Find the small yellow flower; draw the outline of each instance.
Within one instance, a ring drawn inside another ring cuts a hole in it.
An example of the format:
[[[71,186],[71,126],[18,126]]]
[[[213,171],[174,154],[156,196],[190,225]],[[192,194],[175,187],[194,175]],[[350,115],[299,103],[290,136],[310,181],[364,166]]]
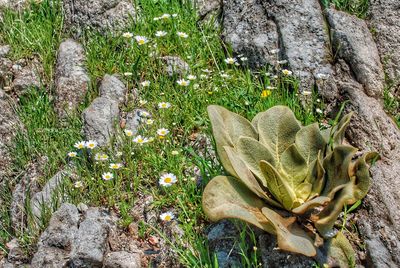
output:
[[[174,216],[172,212],[165,212],[167,213],[163,213],[160,215],[160,219],[163,221],[169,222],[170,221],[175,218],[174,217]]]
[[[161,109],[166,109],[171,107],[171,104],[167,102],[161,102],[158,104],[158,108]]]
[[[159,184],[163,186],[168,187],[172,186],[173,184],[177,182],[177,179],[175,175],[171,173],[167,173],[167,174],[162,175],[159,180]]]
[[[225,61],[226,63],[232,65],[230,64],[234,64],[238,61],[234,58],[226,58]]]
[[[177,81],[177,84],[181,86],[184,86],[185,87],[190,85],[190,81],[188,80],[181,79]]]
[[[147,43],[148,43],[148,39],[144,36],[135,36],[135,39],[138,44],[139,45],[143,45]]]
[[[95,149],[93,148],[97,147],[97,142],[92,140],[90,140],[85,143],[85,147],[89,149]]]
[[[75,152],[70,152],[69,151],[68,156],[72,158],[77,156],[77,153]]]
[[[75,142],[74,147],[78,149],[81,149],[85,148],[85,142],[83,141],[81,141],[76,143]]]
[[[160,138],[164,138],[169,132],[169,130],[164,128],[159,129],[157,130],[157,134],[158,134]]]
[[[140,144],[143,144],[149,142],[149,139],[147,138],[145,138],[140,135],[136,137],[133,139],[133,142]]]
[[[261,94],[261,98],[266,98],[271,95],[271,90],[263,90]]]
[[[292,71],[285,69],[283,69],[282,72],[282,74],[286,75],[284,76],[288,76],[292,75]]]
[[[116,170],[121,168],[122,166],[122,164],[120,163],[111,163],[109,166],[110,169],[112,169]]]
[[[126,136],[130,137],[134,135],[132,134],[134,134],[132,130],[125,129],[124,131]]]
[[[78,181],[74,183],[74,187],[76,188],[80,188],[83,187],[83,183],[80,181]]]
[[[108,172],[107,173],[103,173],[102,177],[103,179],[103,180],[107,181],[113,179],[114,175],[112,173]]]

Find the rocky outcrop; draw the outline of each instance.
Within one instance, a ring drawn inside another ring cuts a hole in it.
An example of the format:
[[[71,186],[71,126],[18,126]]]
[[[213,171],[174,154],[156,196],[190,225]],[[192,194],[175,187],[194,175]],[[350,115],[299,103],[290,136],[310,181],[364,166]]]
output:
[[[88,75],[84,67],[86,57],[82,45],[71,39],[68,39],[63,42],[60,45],[57,57],[56,73],[55,78],[55,109],[58,115],[62,118],[66,116],[77,108],[79,104],[83,102],[89,86],[90,80]]]
[[[160,58],[163,63],[164,63],[165,67],[165,71],[169,76],[173,76],[175,74],[182,76],[190,71],[190,68],[188,64],[183,60],[179,57],[175,56],[165,56]]]
[[[25,0],[0,0],[0,8],[20,9],[29,1]]]
[[[223,6],[223,36],[225,41],[229,43],[237,54],[243,54],[247,56],[250,67],[255,68],[259,68],[268,64],[276,62],[278,59],[278,55],[274,50],[278,50],[278,31],[275,22],[268,16],[267,12],[262,5],[261,1],[257,0],[233,0],[235,1],[225,0]]]
[[[115,30],[126,27],[130,22],[136,20],[137,12],[131,1],[125,0],[94,0],[90,1],[80,0],[65,0],[63,3],[65,14],[65,21],[67,28],[78,31],[82,31],[82,29],[93,28],[103,31],[110,30]]]
[[[400,2],[396,0],[371,0],[369,6],[369,13],[370,17],[369,24],[370,31],[372,32],[380,54],[381,60],[385,67],[385,72],[393,84],[392,91],[393,95],[397,95],[400,99],[400,35],[396,34],[396,33],[400,32]]]
[[[83,130],[87,140],[96,140],[100,146],[106,145],[110,140],[111,136],[115,133],[115,128],[118,123],[119,115],[119,105],[123,100],[126,93],[126,89],[123,83],[114,76],[106,75],[104,78],[100,87],[100,96],[95,99],[88,108],[84,110],[82,116],[84,124]]]
[[[366,93],[372,97],[379,98],[383,96],[384,82],[384,73],[376,45],[366,23],[362,20],[349,14],[331,8],[326,11],[327,17],[330,27],[332,39],[332,45],[337,53],[336,56],[346,61],[351,67],[358,82],[363,85]]]
[[[28,90],[32,88],[39,88],[41,85],[41,81],[40,77],[42,72],[43,72],[41,64],[37,60],[33,60],[29,62],[24,60],[22,60],[13,65],[14,78],[11,86],[15,94],[19,96],[24,94]]]

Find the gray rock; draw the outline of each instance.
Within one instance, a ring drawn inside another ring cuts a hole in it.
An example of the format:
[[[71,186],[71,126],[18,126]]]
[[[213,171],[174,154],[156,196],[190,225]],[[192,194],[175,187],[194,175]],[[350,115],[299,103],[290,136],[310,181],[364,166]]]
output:
[[[60,45],[58,53],[55,80],[55,108],[57,113],[60,117],[64,117],[69,113],[75,110],[79,104],[83,102],[89,86],[90,79],[84,67],[85,61],[85,53],[83,47],[75,41],[71,39],[68,39],[63,42]]]
[[[1,45],[0,48],[0,58],[6,57],[10,51],[11,49],[12,48],[8,45]]]
[[[272,235],[266,233],[259,237],[259,250],[260,250],[264,268],[300,268],[313,267],[315,263],[314,259],[304,256],[296,254],[291,254],[287,252],[284,252],[276,248],[277,244],[276,237]]]
[[[110,140],[111,136],[115,133],[115,128],[116,120],[118,120],[119,114],[118,102],[114,100],[104,97],[97,97],[88,108],[84,110],[82,116],[84,125],[83,129],[86,139],[91,140],[96,140],[100,146],[106,145]]]
[[[141,261],[140,254],[136,253],[132,253],[121,251],[117,252],[111,252],[106,255],[103,268],[140,268],[141,266]]]
[[[31,261],[32,267],[45,267],[50,268],[63,267],[67,267],[69,259],[69,252],[76,235],[79,219],[79,214],[77,208],[73,205],[64,203],[52,216],[48,227],[41,236],[38,245],[38,250]]]
[[[371,0],[369,4],[369,13],[370,17],[369,26],[376,42],[385,71],[389,78],[394,84],[393,90],[397,90],[398,97],[400,97],[400,34],[396,34],[400,32],[400,2],[397,0]]]
[[[216,255],[218,262],[218,267],[226,268],[229,267],[240,267],[240,250],[237,243],[236,244],[235,238],[239,237],[239,231],[235,227],[233,223],[228,220],[223,220],[211,226],[208,232],[207,237],[209,244],[210,248]]]
[[[94,0],[90,1],[80,0],[65,0],[63,3],[65,14],[65,20],[67,28],[73,29],[80,31],[85,28],[95,28],[102,31],[109,30],[115,30],[124,28],[132,21],[136,20],[137,13],[131,1],[125,0]]]
[[[42,68],[38,62],[37,61],[33,61],[29,63],[28,63],[20,69],[14,70],[14,79],[12,83],[12,86],[13,90],[18,94],[16,95],[21,95],[25,93],[29,88],[39,88],[41,85],[40,75],[42,72]]]
[[[165,69],[166,73],[170,76],[177,74],[181,76],[189,72],[190,68],[188,64],[183,60],[179,57],[175,56],[165,56],[160,58],[165,65]]]
[[[400,263],[400,229],[397,224],[400,220],[400,181],[400,132],[393,120],[386,115],[379,102],[373,98],[367,96],[360,85],[347,83],[342,83],[340,87],[346,98],[350,100],[349,110],[355,111],[355,115],[346,134],[351,142],[359,148],[363,150],[371,150],[379,152],[382,157],[382,161],[378,161],[371,169],[372,180],[372,184],[370,192],[364,200],[365,208],[359,222],[360,231],[366,242],[369,265],[375,267],[398,267]]]
[[[268,15],[275,23],[277,27],[280,39],[280,47],[284,59],[287,59],[294,76],[299,77],[301,90],[311,90],[315,83],[315,78],[318,74],[333,75],[333,70],[330,64],[331,57],[329,49],[329,37],[319,1],[315,0],[271,0],[269,1],[263,1],[262,3]],[[323,92],[326,99],[333,99],[338,94],[335,92]]]
[[[362,20],[350,14],[331,8],[327,10],[327,16],[331,29],[332,40],[333,46],[336,51],[336,55],[345,60],[351,67],[358,82],[362,84],[367,94],[372,97],[378,98],[383,95],[384,81],[384,73],[376,45],[370,32],[365,22]]]
[[[143,110],[139,109],[137,109],[135,110],[127,113],[125,117],[125,129],[130,130],[133,132],[133,135],[136,135],[141,122],[141,117],[140,115]]]
[[[208,15],[219,11],[222,7],[222,0],[194,0],[194,4],[197,9],[199,15],[201,19],[203,19]]]
[[[7,259],[10,263],[19,264],[25,263],[29,262],[29,258],[26,253],[20,245],[17,239],[15,238],[8,242],[7,244],[8,250],[9,250]]]
[[[22,8],[28,1],[26,0],[0,0],[0,8],[6,8],[15,9],[17,10]]]
[[[276,25],[268,16],[266,11],[259,0],[224,0],[223,11],[223,33],[224,41],[230,44],[236,54],[241,54],[247,57],[250,67],[257,68],[270,64],[274,64],[277,59],[277,54],[271,52],[278,48],[278,33]]]
[[[71,263],[72,267],[102,267],[107,244],[107,237],[113,222],[112,218],[106,213],[100,209],[90,208],[86,213],[86,219],[80,224],[78,232],[76,234],[76,238],[72,246],[71,257]]]
[[[104,77],[100,86],[100,96],[102,97],[106,97],[116,101],[120,103],[124,102],[126,93],[126,88],[124,84],[114,75],[110,75],[106,74]]]
[[[71,176],[71,170],[65,169],[60,171],[51,178],[46,184],[41,191],[37,193],[32,197],[31,202],[31,206],[32,214],[37,218],[35,219],[40,219],[42,212],[43,208],[52,206],[52,201],[57,193],[57,191],[62,184],[64,180]]]

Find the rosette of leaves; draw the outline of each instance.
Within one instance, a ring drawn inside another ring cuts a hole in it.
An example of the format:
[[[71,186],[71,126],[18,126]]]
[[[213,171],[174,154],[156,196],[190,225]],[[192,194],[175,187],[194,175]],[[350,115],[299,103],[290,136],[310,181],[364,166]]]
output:
[[[309,256],[316,256],[318,242],[323,238],[331,239],[335,234],[333,230],[334,224],[345,205],[351,205],[364,197],[368,192],[370,185],[369,164],[378,157],[377,153],[369,152],[356,158],[357,148],[343,144],[345,130],[350,121],[352,114],[345,115],[338,124],[328,129],[320,130],[317,122],[303,127],[290,109],[284,106],[276,106],[258,114],[251,122],[239,115],[219,106],[208,106],[208,111],[220,161],[229,175],[215,177],[207,185],[203,194],[203,208],[206,214],[211,220],[216,221],[227,218],[236,218],[247,222],[277,236],[278,245],[280,249]]]

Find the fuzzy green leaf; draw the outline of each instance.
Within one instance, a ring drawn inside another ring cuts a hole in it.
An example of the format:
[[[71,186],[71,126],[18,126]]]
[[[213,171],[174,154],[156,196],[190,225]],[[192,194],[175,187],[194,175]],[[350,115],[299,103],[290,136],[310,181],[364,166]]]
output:
[[[301,254],[307,256],[312,257],[316,255],[316,250],[311,239],[304,230],[303,230],[295,223],[296,219],[295,217],[284,218],[274,211],[266,207],[262,208],[262,212],[273,226],[275,229],[277,236],[278,246],[280,249]]]
[[[244,136],[251,137],[258,140],[258,136],[257,132],[252,125],[248,120],[241,116],[231,112],[220,106],[212,105],[207,108],[210,119],[212,126],[213,134],[216,144],[218,154],[220,158],[222,164],[228,173],[232,174],[233,176],[237,176],[236,175],[223,147],[226,146],[235,147],[236,144],[240,136]]]
[[[261,199],[251,191],[242,183],[233,177],[225,176],[217,176],[208,183],[204,191],[202,201],[205,214],[213,221],[229,218],[236,218],[245,221],[273,234],[275,233],[275,230],[262,213],[261,209],[266,206],[262,199]]]
[[[296,140],[295,142],[299,152],[304,158],[308,164],[314,162],[317,158],[319,152],[324,150],[327,144],[324,139],[318,127],[318,123],[314,123],[305,127],[303,127],[297,132],[296,136]]]

